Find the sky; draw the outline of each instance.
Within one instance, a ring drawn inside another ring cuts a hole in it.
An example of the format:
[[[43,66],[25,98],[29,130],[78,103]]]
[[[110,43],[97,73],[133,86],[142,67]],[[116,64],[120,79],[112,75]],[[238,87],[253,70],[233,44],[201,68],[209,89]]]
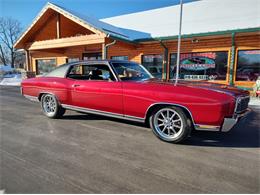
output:
[[[179,3],[179,0],[0,0],[0,17],[11,17],[17,19],[21,22],[23,28],[25,28],[30,25],[30,24],[36,16],[48,1],[50,2],[66,8],[85,15],[94,17],[99,18],[104,18],[109,17],[141,11],[174,5]],[[194,0],[183,0],[184,3],[189,2]]]

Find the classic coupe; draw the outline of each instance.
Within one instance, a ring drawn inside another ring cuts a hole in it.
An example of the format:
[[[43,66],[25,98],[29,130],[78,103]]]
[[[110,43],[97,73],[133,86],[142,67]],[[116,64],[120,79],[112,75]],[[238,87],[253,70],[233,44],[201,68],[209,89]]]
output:
[[[69,63],[58,67],[51,72],[43,76],[23,80],[21,87],[21,93],[27,98],[31,100],[40,102],[43,113],[50,118],[58,118],[62,117],[67,109],[90,114],[95,114],[146,123],[151,127],[154,134],[162,140],[177,143],[186,139],[190,134],[191,130],[221,131],[226,132],[232,128],[242,116],[249,112],[248,106],[249,98],[249,92],[225,85],[215,84],[200,81],[196,82],[186,81],[181,80],[176,84],[172,81],[167,81],[153,77],[143,66],[133,62],[126,61],[104,60],[96,61],[84,61]]]

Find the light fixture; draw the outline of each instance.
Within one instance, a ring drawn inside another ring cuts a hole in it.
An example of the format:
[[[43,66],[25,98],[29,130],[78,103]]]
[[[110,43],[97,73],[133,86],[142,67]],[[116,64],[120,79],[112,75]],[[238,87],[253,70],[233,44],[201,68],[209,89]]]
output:
[[[196,38],[194,38],[190,41],[193,43],[198,43],[200,41]]]

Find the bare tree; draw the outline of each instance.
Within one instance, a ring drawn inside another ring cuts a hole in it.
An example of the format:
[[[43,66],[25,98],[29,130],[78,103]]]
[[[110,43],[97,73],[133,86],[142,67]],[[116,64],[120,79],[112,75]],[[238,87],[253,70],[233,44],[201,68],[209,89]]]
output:
[[[12,67],[14,67],[15,62],[18,55],[20,55],[21,54],[17,54],[16,50],[13,46],[15,42],[21,33],[22,27],[21,29],[21,24],[18,20],[11,18],[6,18],[0,17],[0,60],[3,64],[8,65],[6,64],[11,64]]]

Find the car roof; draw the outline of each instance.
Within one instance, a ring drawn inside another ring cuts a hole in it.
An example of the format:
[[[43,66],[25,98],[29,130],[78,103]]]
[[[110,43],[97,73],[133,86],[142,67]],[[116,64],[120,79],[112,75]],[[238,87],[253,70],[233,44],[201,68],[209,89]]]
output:
[[[108,63],[128,63],[126,62],[130,63],[134,63],[133,62],[125,60],[114,60],[110,59],[112,60],[83,60],[72,62],[67,63],[60,66],[69,66],[81,63],[96,63],[94,64],[99,63],[105,64]]]

